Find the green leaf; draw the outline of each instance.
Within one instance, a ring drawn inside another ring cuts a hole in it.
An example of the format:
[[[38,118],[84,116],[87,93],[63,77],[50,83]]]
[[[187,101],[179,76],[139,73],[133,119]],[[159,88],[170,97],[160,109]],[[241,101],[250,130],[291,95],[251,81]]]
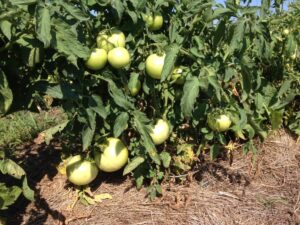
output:
[[[211,146],[210,149],[210,156],[211,160],[217,159],[216,158],[218,155],[220,151],[220,147],[217,145],[215,144]]]
[[[90,50],[82,43],[78,41],[77,35],[71,28],[70,30],[70,25],[66,24],[64,21],[60,20],[54,20],[56,32],[55,35],[55,42],[53,42],[54,46],[60,53],[64,54],[67,58],[73,65],[77,66],[77,58],[81,58],[85,60],[90,56]]]
[[[42,56],[41,58],[42,49],[40,48],[32,48],[30,51],[28,59],[28,65],[29,67],[33,67],[38,63],[40,63]]]
[[[6,20],[2,20],[4,21],[0,21],[0,28],[3,34],[10,40],[11,38],[12,33],[10,32],[12,32],[11,29],[12,24],[8,21]]]
[[[236,50],[240,50],[242,46],[241,45],[242,42],[244,38],[245,26],[246,21],[243,19],[241,19],[236,22],[233,35],[230,44],[230,52],[232,53]]]
[[[93,109],[86,109],[87,117],[89,124],[85,124],[82,131],[82,138],[83,150],[85,150],[91,145],[95,131],[96,125],[96,115],[94,111],[91,110]]]
[[[147,2],[147,0],[130,0],[130,1],[134,7],[135,8],[139,11],[143,9],[144,9],[145,6]]]
[[[211,21],[220,17],[224,17],[226,15],[230,16],[232,14],[232,10],[229,8],[216,8],[213,12],[212,16],[209,17],[208,21]]]
[[[8,82],[4,73],[0,68],[0,117],[3,113],[4,115],[10,108],[12,104],[13,100],[13,94],[11,90],[8,85]]]
[[[283,122],[283,118],[284,110],[280,110],[276,111],[277,110],[271,110],[270,118],[273,131],[274,130],[276,130],[280,128]]]
[[[90,98],[89,96],[89,107],[93,110],[100,116],[104,119],[106,119],[107,115],[107,112],[103,104],[101,97],[98,95],[93,94]]]
[[[8,208],[8,206],[12,205],[18,198],[22,192],[22,189],[17,186],[7,187],[4,183],[0,183],[0,210],[4,210]]]
[[[125,95],[121,89],[117,87],[115,83],[111,80],[108,80],[107,78],[107,80],[109,84],[109,92],[115,103],[119,106],[126,110],[131,110],[135,108],[133,104],[129,101],[128,96]]]
[[[79,97],[78,96],[76,92],[76,87],[68,84],[63,84],[63,83],[53,86],[40,87],[43,89],[38,90],[54,98],[61,99],[66,99],[75,100]]]
[[[116,119],[114,124],[113,131],[115,137],[119,137],[126,128],[127,130],[128,125],[129,115],[127,112],[124,112],[120,113]]]
[[[158,165],[162,164],[161,163],[160,158],[149,134],[151,131],[151,126],[149,125],[150,121],[146,116],[145,114],[141,112],[136,110],[132,114],[134,118],[134,126],[141,135],[142,140],[141,141],[143,146],[146,148],[147,152],[152,160]]]
[[[117,12],[118,17],[118,21],[121,21],[125,8],[124,7],[124,3],[120,0],[111,0],[111,5]]]
[[[146,160],[144,158],[140,156],[136,156],[135,158],[130,161],[124,169],[123,173],[123,177],[124,176],[128,174],[134,170],[141,164]]]
[[[27,177],[25,176],[23,180],[22,186],[23,194],[28,200],[33,201],[34,201],[34,191],[28,186]]]
[[[46,144],[49,145],[51,140],[52,140],[54,135],[59,132],[62,132],[68,124],[69,123],[69,119],[68,121],[65,121],[60,124],[59,124],[44,131],[42,133],[44,137],[45,141]]]
[[[216,95],[218,100],[221,101],[221,86],[216,75],[215,74],[211,76],[207,76],[209,84],[215,89],[215,95]]]
[[[51,28],[50,13],[48,8],[44,5],[39,5],[36,10],[36,30],[38,38],[43,42],[45,47],[47,48],[50,44],[51,38],[51,33],[50,35]]]
[[[87,21],[89,19],[87,15],[74,4],[68,4],[68,3],[64,1],[60,1],[59,3],[69,14],[75,18],[80,21]]]
[[[20,179],[26,174],[22,167],[21,167],[16,163],[10,159],[4,159],[0,161],[0,170],[3,174],[7,174],[17,179]]]
[[[199,95],[200,88],[200,84],[198,78],[196,77],[192,77],[187,79],[184,85],[183,91],[183,95],[181,99],[181,109],[184,116],[188,117],[192,116],[192,112],[194,108],[194,105]]]
[[[12,4],[13,5],[29,5],[37,3],[37,0],[9,0]]]
[[[169,153],[165,151],[164,151],[160,153],[160,157],[162,161],[163,165],[165,168],[169,168],[171,160],[171,156],[170,153]]]
[[[179,54],[180,47],[176,44],[172,44],[168,46],[167,46],[165,50],[166,55],[165,57],[164,64],[161,76],[161,82],[165,81],[169,75],[172,71],[177,58],[178,52]]]

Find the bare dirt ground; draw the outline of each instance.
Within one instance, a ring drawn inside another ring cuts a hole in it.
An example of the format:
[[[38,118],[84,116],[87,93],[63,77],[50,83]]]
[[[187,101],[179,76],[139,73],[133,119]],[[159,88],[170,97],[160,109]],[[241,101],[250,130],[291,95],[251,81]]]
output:
[[[26,224],[38,225],[42,224],[57,225],[67,224],[74,225],[84,224],[115,225],[123,224],[146,225],[170,225],[174,224],[205,225],[215,224],[220,225],[293,225],[300,224],[300,144],[284,131],[280,131],[258,146],[259,151],[254,164],[251,153],[244,157],[240,151],[235,151],[232,166],[226,161],[214,162],[202,161],[195,169],[187,182],[180,184],[168,183],[163,185],[164,196],[153,201],[145,197],[147,191],[143,190],[137,191],[129,178],[122,178],[120,174],[104,175],[93,183],[92,190],[96,193],[109,193],[113,198],[91,206],[85,206],[78,203],[70,210],[70,206],[74,201],[74,191],[67,183],[65,177],[57,172],[54,165],[59,162],[59,150],[52,146],[27,145],[22,151],[27,151],[27,164],[26,169],[29,175],[29,180],[36,191],[36,199],[35,203],[29,203],[21,199],[16,206],[7,213],[9,225]]]

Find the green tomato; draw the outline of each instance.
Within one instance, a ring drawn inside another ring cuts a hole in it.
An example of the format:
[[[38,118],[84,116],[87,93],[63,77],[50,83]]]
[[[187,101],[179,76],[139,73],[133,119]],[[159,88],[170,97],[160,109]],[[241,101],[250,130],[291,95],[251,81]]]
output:
[[[152,130],[150,134],[150,138],[151,137],[153,142],[155,145],[159,145],[166,141],[169,137],[170,133],[170,128],[169,123],[162,119],[158,119]]]
[[[120,69],[126,67],[130,62],[130,55],[127,49],[126,49],[122,47],[118,47],[113,49],[108,52],[108,61],[112,67],[117,68],[115,69]]]
[[[121,140],[117,138],[107,138],[106,141],[98,146],[102,149],[102,153],[98,152],[99,151],[94,151],[94,155],[95,161],[100,170],[107,172],[114,172],[119,170],[120,169],[127,163],[128,159],[128,150]]]
[[[95,70],[99,70],[105,67],[105,64],[106,66],[108,55],[107,57],[107,52],[103,49],[102,49],[97,48],[93,50],[89,58],[86,62],[86,66],[90,69]]]
[[[144,15],[143,18],[144,16],[144,21],[145,21],[149,29],[149,30],[153,31],[157,31],[157,30],[161,29],[161,28],[163,24],[163,18],[161,14],[159,13],[154,13],[154,17],[151,15]]]
[[[134,85],[130,86],[128,86],[130,94],[133,96],[136,96],[140,90],[141,88],[141,84],[140,80],[137,80],[137,81]]]
[[[106,50],[107,52],[111,50],[116,47],[125,47],[125,38],[126,40],[124,33],[119,30],[115,29],[112,29],[109,35],[105,32],[100,32],[97,38],[97,44],[98,48],[101,48]]]
[[[184,78],[183,73],[184,72],[183,68],[179,67],[175,67],[173,71],[171,76],[171,80],[175,81],[175,83],[180,85],[184,84],[185,80],[185,76]]]
[[[223,114],[216,117],[210,116],[208,118],[208,126],[214,131],[222,132],[227,130],[229,129],[232,122],[230,118],[227,115]]]
[[[292,54],[290,58],[293,60],[295,60],[297,58],[297,54],[295,52],[293,55]]]
[[[290,32],[289,29],[288,30],[287,28],[283,30],[283,34],[284,36],[288,36]]]
[[[69,159],[66,165],[66,171],[68,179],[68,180],[74,184],[79,186],[88,184],[94,180],[98,174],[98,169],[95,163],[85,160],[79,155],[76,155]]]
[[[148,56],[146,60],[146,71],[149,76],[155,79],[161,79],[162,70],[164,65],[165,58],[165,54],[161,55],[156,54],[152,54]]]

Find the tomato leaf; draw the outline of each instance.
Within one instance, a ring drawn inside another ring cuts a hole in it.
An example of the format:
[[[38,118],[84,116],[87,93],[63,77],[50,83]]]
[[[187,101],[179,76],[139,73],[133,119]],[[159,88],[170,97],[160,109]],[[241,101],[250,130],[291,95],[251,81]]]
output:
[[[62,122],[62,123],[48,129],[42,132],[41,134],[44,139],[46,144],[49,145],[51,140],[52,140],[54,135],[59,132],[62,132],[65,128],[68,125],[69,121],[66,121]]]
[[[119,114],[115,120],[114,126],[113,128],[113,132],[115,137],[119,137],[126,128],[127,130],[129,118],[129,114],[127,112],[123,112]]]
[[[86,60],[90,55],[90,50],[80,42],[79,41],[77,37],[77,33],[72,29],[70,29],[70,25],[66,24],[64,21],[57,19],[55,20],[54,20],[56,32],[55,35],[55,42],[53,42],[54,46],[60,53],[64,54],[67,58],[73,65],[77,66],[77,58],[81,58]]]
[[[36,20],[37,22],[36,27],[36,31],[38,35],[38,38],[43,42],[45,47],[49,47],[51,39],[51,33],[50,35],[51,28],[50,13],[48,7],[44,5],[40,4],[39,4],[36,10]]]
[[[87,124],[83,127],[82,134],[82,138],[83,150],[85,150],[91,145],[95,131],[96,127],[96,116],[95,112],[88,108],[86,111],[87,116],[88,124]]]
[[[128,174],[134,170],[141,164],[145,161],[145,158],[140,156],[137,156],[129,162],[124,169],[123,173],[123,177],[124,176]]]
[[[108,79],[107,80],[109,84],[109,92],[115,103],[119,106],[126,110],[131,110],[135,108],[133,104],[129,101],[129,97],[125,95],[121,89],[117,87],[115,83],[112,80]]]
[[[25,176],[22,183],[22,188],[23,194],[28,200],[33,201],[34,201],[34,191],[28,186],[27,177]]]
[[[103,104],[103,102],[100,96],[98,95],[93,94],[90,98],[89,96],[89,107],[93,110],[100,116],[104,119],[106,119],[108,113],[107,112]]]
[[[2,20],[4,21],[0,21],[0,28],[2,32],[9,40],[11,39],[12,31],[12,24],[8,21],[6,20]]]
[[[68,4],[67,2],[63,1],[59,1],[59,3],[69,14],[75,18],[80,21],[87,21],[89,19],[87,15],[84,12],[74,5]]]
[[[165,151],[164,151],[160,153],[160,157],[162,161],[163,165],[165,168],[169,168],[171,160],[171,156],[170,153],[169,153]]]
[[[7,187],[4,183],[0,183],[0,210],[4,210],[8,208],[8,206],[12,205],[18,198],[22,192],[22,189],[17,186]]]
[[[165,81],[172,71],[177,58],[178,52],[179,54],[180,47],[176,44],[171,44],[165,48],[166,58],[165,56],[164,64],[161,76],[161,82]]]
[[[132,113],[134,117],[134,126],[138,131],[141,135],[141,141],[144,147],[146,148],[147,152],[152,160],[158,165],[162,164],[161,163],[160,158],[149,134],[151,131],[151,126],[149,125],[150,121],[146,116],[145,114],[137,110]]]
[[[13,5],[29,5],[34,4],[38,1],[36,0],[9,0],[12,4]]]
[[[184,85],[183,91],[183,95],[181,99],[181,109],[184,116],[189,117],[192,115],[192,112],[194,108],[194,105],[196,101],[199,94],[200,89],[200,85],[199,81],[197,77],[191,77],[187,79]]]
[[[275,130],[279,129],[281,126],[283,122],[283,118],[284,110],[271,110],[270,120],[271,120],[272,129]]]
[[[21,167],[16,163],[10,159],[4,159],[0,161],[0,170],[3,174],[7,174],[17,179],[20,179],[26,174],[23,168]]]
[[[8,82],[4,73],[0,68],[0,117],[3,113],[4,115],[9,109],[12,104],[13,98],[13,94],[11,90],[8,85]]]
[[[217,159],[216,158],[218,155],[220,151],[220,147],[216,144],[215,144],[211,146],[210,149],[210,156],[211,160]]]

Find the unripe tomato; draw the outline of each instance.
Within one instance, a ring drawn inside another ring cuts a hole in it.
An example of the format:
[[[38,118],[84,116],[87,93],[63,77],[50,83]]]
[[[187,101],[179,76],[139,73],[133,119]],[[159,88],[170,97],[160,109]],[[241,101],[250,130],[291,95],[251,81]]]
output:
[[[66,170],[67,176],[69,181],[76,185],[86,185],[93,181],[96,177],[98,173],[98,169],[95,163],[85,160],[79,155],[76,155],[69,159],[66,166]]]
[[[222,132],[228,130],[231,124],[232,123],[230,118],[227,115],[223,114],[216,117],[210,116],[208,118],[208,125],[211,129],[215,131]]]
[[[126,40],[124,33],[119,30],[115,29],[112,29],[109,35],[104,32],[100,32],[97,38],[97,44],[98,48],[101,48],[106,50],[107,52],[111,50],[116,47],[125,47],[125,38]]]
[[[150,138],[151,137],[153,142],[155,145],[159,145],[166,141],[169,137],[170,133],[170,128],[169,123],[162,119],[158,119],[152,130],[150,134]]]
[[[89,58],[86,62],[86,66],[90,69],[95,70],[99,70],[105,67],[105,66],[107,62],[107,52],[103,49],[95,48],[97,49],[94,49]]]
[[[290,32],[289,29],[288,30],[287,28],[283,30],[283,34],[284,36],[288,36]]]
[[[128,150],[121,140],[117,138],[107,138],[105,142],[98,146],[102,149],[102,153],[98,152],[99,151],[94,151],[94,158],[97,165],[100,169],[101,170],[107,172],[114,172],[120,169],[127,163],[128,159]]]
[[[109,51],[108,56],[108,61],[112,67],[117,68],[115,69],[120,69],[125,67],[126,66],[130,63],[130,55],[128,51],[128,50],[123,47],[118,47]]]
[[[157,30],[161,29],[161,28],[163,24],[163,18],[161,14],[159,13],[154,13],[154,17],[151,15],[144,15],[144,20],[146,23],[149,29],[149,30],[153,31],[157,31]]]
[[[176,84],[180,84],[180,85],[184,84],[185,80],[185,77],[183,75],[183,68],[179,67],[175,67],[172,73],[171,78],[174,82],[175,81]]]
[[[164,65],[165,55],[166,54],[160,55],[156,54],[152,54],[148,56],[146,60],[146,71],[149,76],[155,79],[161,79],[162,70]]]
[[[141,88],[141,84],[140,80],[137,80],[137,81],[134,85],[130,86],[128,86],[130,93],[132,96],[136,96],[140,90]]]
[[[293,55],[292,54],[290,58],[293,60],[295,60],[297,58],[297,54],[295,52]]]

